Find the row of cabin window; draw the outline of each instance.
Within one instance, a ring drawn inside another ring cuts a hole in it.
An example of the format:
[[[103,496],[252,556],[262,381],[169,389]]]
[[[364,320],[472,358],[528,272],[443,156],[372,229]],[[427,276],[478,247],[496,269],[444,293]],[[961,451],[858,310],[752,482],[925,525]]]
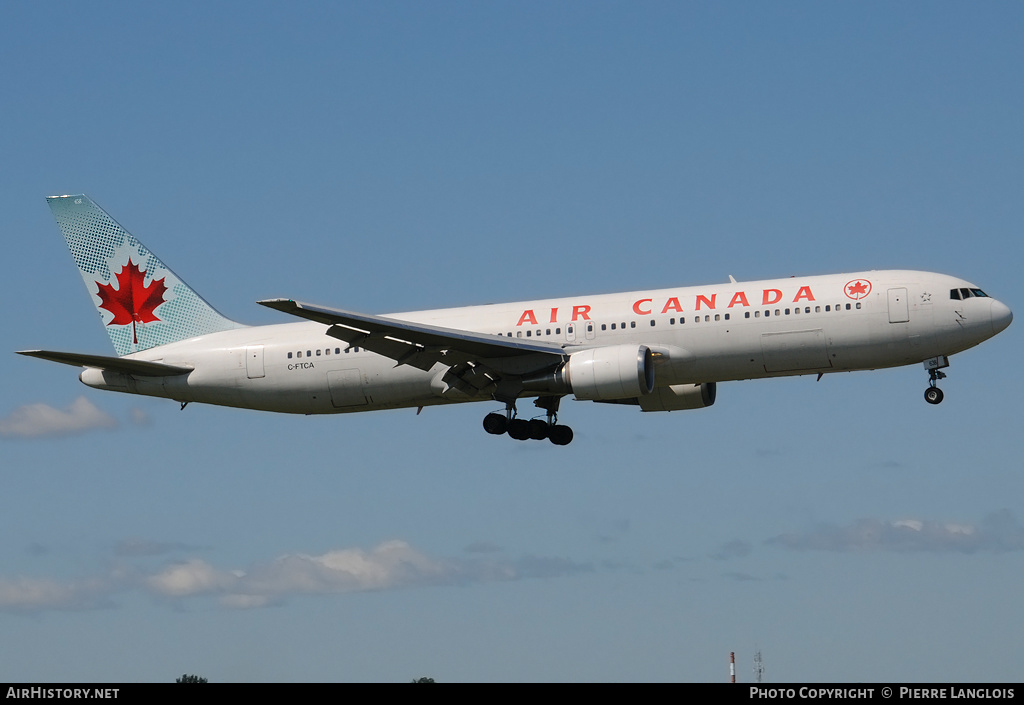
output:
[[[790,308],[773,310],[775,316],[795,314],[800,314],[802,310],[798,307],[791,310]],[[626,322],[621,323],[601,324],[601,330],[606,331],[609,327],[613,330],[626,328]],[[724,314],[714,314],[714,321],[730,320],[730,313]],[[855,304],[845,303],[845,309],[850,310],[854,307],[861,310],[862,304],[858,302]],[[703,317],[704,322],[709,322],[713,319],[709,313]],[[772,309],[768,309],[764,311],[764,317],[771,317]],[[753,318],[761,318],[761,311],[753,311]],[[822,307],[818,305],[813,308],[815,313],[822,313]],[[833,309],[832,305],[826,305],[823,310],[830,313]],[[669,324],[673,326],[677,323],[677,318],[669,318]],[[532,337],[533,330],[525,330],[525,337]],[[811,307],[803,307],[803,313],[811,314]],[[686,323],[686,317],[679,317],[678,322],[681,325]],[[842,310],[842,305],[837,303],[834,308],[835,312]],[[701,322],[701,316],[696,316],[691,320],[696,323]],[[629,328],[636,328],[636,321],[630,321]],[[523,331],[517,331],[515,337],[523,337]],[[536,329],[536,336],[541,337],[542,329]],[[656,320],[652,318],[649,326],[656,326]],[[751,318],[751,312],[747,311],[744,315],[745,318]],[[547,328],[544,334],[551,335],[552,330]],[[555,335],[560,334],[560,328],[555,328]],[[506,337],[513,337],[512,332],[508,332]]]
[[[774,309],[774,316],[786,315],[790,315],[791,309],[788,308],[784,309]],[[853,308],[862,309],[862,304],[858,302],[855,304],[845,303],[845,309],[850,310]],[[823,308],[825,312],[831,312],[833,309],[832,305],[827,305]],[[833,311],[842,311],[842,304],[836,304]],[[822,307],[818,305],[814,307],[814,312],[818,313],[822,312]],[[797,307],[792,310],[792,314],[801,314],[801,309]],[[802,313],[811,313],[811,307],[803,307]],[[761,316],[761,311],[753,311],[753,317],[757,318]],[[768,317],[772,314],[771,310],[764,310],[764,316]],[[745,311],[745,318],[751,318],[751,313]]]
[[[352,352],[360,352],[358,347],[345,348],[343,352],[341,348],[334,348],[333,352],[335,355]],[[315,353],[311,350],[305,351],[305,357],[321,356],[321,350],[317,349]],[[323,350],[323,353],[328,356],[332,354],[332,350],[328,348]],[[298,358],[303,358],[303,351],[297,351],[294,356]],[[293,359],[293,352],[287,352],[287,359]]]

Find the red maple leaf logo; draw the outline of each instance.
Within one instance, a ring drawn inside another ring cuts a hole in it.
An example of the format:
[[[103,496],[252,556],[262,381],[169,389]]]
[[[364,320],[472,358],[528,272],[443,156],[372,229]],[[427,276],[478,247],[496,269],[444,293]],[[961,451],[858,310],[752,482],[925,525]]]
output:
[[[145,272],[130,260],[116,276],[118,288],[114,289],[113,285],[97,282],[98,289],[97,293],[101,300],[100,307],[112,313],[114,317],[107,325],[133,325],[133,342],[137,344],[136,324],[160,321],[153,311],[166,300],[162,296],[166,291],[165,278],[151,281],[148,287],[144,285]]]
[[[871,292],[871,284],[869,280],[858,279],[847,283],[845,288],[847,297],[856,300],[864,298]]]

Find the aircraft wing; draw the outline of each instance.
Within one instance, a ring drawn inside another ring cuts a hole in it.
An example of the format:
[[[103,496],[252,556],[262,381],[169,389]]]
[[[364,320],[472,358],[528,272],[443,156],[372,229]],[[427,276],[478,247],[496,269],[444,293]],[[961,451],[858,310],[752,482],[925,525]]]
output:
[[[484,334],[317,306],[288,299],[259,300],[261,305],[327,325],[329,335],[394,360],[399,364],[408,364],[427,371],[438,361],[453,364],[530,355],[551,355],[553,363],[567,354],[560,345],[550,342]]]
[[[186,374],[192,371],[192,367],[118,357],[113,357],[83,354],[40,350],[17,351],[19,354],[79,367],[88,367],[121,372],[127,374],[156,377]]]

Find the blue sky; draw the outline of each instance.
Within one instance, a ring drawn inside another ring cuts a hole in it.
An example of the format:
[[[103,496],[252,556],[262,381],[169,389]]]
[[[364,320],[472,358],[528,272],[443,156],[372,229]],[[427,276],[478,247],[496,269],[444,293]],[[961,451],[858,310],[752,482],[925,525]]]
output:
[[[7,263],[2,314],[5,346],[112,353],[43,197],[85,191],[227,316],[250,324],[284,322],[254,301],[282,295],[370,313],[861,269],[912,268],[962,275],[1019,312],[1024,141],[1024,9],[1016,3],[308,3],[13,4],[0,25],[0,204]],[[71,369],[9,354],[0,407],[0,681],[168,681],[186,671],[217,681],[406,681],[426,674],[440,681],[726,680],[732,650],[743,682],[760,648],[770,681],[999,681],[1017,678],[1024,529],[1019,323],[984,345],[953,357],[941,407],[925,405],[922,368],[723,384],[711,409],[662,415],[582,402],[567,403],[559,417],[577,432],[569,448],[490,437],[479,426],[488,405],[330,417],[290,417],[124,396],[84,388]]]

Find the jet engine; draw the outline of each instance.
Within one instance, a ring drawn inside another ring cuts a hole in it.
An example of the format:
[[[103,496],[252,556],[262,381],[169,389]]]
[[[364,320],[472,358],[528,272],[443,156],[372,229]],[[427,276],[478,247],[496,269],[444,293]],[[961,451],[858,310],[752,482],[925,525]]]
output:
[[[534,377],[523,379],[523,390],[561,395],[572,393],[578,400],[615,400],[641,397],[650,393],[654,388],[655,371],[652,351],[645,345],[619,345],[584,350],[571,354],[566,362],[553,371]]]

